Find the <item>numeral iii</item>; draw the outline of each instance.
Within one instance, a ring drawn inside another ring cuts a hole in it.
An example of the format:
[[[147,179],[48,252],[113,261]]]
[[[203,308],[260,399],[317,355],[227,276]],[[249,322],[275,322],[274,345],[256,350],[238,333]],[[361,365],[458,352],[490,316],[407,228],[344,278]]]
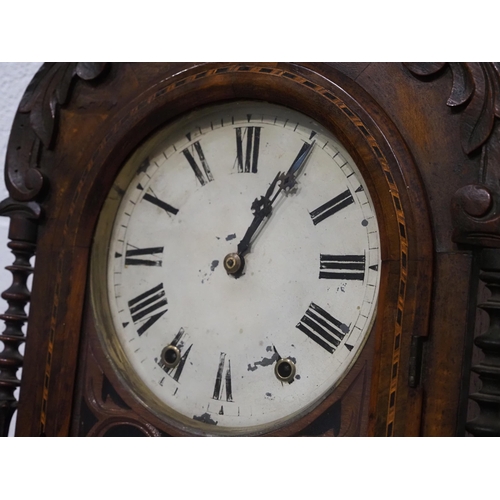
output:
[[[357,280],[363,281],[365,273],[365,255],[336,255],[320,254],[320,269],[319,278],[324,279]]]

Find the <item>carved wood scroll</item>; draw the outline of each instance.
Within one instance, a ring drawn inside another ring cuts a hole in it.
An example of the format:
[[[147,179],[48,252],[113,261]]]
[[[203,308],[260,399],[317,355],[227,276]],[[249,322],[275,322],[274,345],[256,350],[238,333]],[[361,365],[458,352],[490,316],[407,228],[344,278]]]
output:
[[[500,188],[498,180],[500,176],[500,63],[405,63],[406,67],[415,75],[422,77],[439,76],[448,66],[451,71],[453,82],[447,105],[461,114],[460,140],[464,152],[470,156],[481,154],[477,184],[467,185],[457,191],[452,199],[451,208],[454,226],[453,239],[456,243],[473,246],[479,255],[480,278],[493,295],[483,304],[478,305],[489,314],[490,325],[487,331],[475,339],[474,344],[483,351],[485,359],[471,369],[478,374],[483,385],[478,392],[469,397],[479,404],[480,415],[466,425],[467,431],[476,436],[500,436],[500,337],[499,333],[500,253]]]

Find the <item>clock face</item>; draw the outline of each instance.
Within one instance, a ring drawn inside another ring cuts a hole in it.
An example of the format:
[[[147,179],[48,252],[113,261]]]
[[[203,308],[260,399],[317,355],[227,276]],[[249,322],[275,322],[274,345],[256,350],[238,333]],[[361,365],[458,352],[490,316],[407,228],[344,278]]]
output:
[[[196,111],[167,126],[133,155],[112,188],[99,224],[106,235],[106,244],[94,249],[92,282],[94,301],[106,333],[101,335],[108,352],[118,352],[117,371],[140,400],[160,417],[196,434],[254,434],[270,431],[310,411],[334,389],[355,361],[373,325],[379,288],[380,244],[375,210],[360,171],[339,140],[307,116],[283,107],[259,102],[240,102],[218,105]]]

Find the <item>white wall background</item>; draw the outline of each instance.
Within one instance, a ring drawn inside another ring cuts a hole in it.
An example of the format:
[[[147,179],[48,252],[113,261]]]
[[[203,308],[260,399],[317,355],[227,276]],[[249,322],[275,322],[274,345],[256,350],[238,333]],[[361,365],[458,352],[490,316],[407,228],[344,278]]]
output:
[[[16,110],[27,86],[42,63],[11,63],[0,62],[0,167],[3,173],[4,168],[6,151],[10,130]],[[8,234],[9,218],[4,217],[0,217],[0,292],[4,291],[12,284],[12,278],[11,273],[5,270],[5,266],[12,264],[14,258],[6,245],[8,241]],[[9,196],[2,177],[0,184],[0,201]],[[8,307],[6,301],[0,298],[0,312],[5,312]],[[13,435],[13,431],[15,423],[14,418],[9,435]],[[4,326],[0,325],[0,331],[4,331]],[[0,341],[0,352],[3,348],[3,345]]]

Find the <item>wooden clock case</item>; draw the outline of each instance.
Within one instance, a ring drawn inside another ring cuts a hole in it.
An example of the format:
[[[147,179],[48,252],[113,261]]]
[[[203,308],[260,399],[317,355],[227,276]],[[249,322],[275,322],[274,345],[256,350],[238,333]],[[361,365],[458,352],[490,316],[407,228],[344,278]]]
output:
[[[11,196],[0,205],[0,214],[11,217],[9,246],[17,259],[11,267],[13,284],[2,296],[8,301],[0,357],[0,422],[5,436],[13,413],[18,409],[17,436],[148,436],[189,435],[188,431],[149,409],[123,381],[100,342],[89,290],[89,267],[94,233],[102,205],[124,161],[152,132],[186,112],[211,103],[252,98],[284,105],[307,114],[337,135],[360,167],[374,202],[381,229],[381,289],[375,325],[355,365],[326,399],[308,413],[272,431],[269,435],[344,436],[453,436],[467,432],[479,435],[499,434],[498,370],[495,295],[499,281],[498,184],[495,177],[499,164],[500,77],[498,64],[294,63],[196,63],[174,64],[57,63],[43,65],[26,91],[13,124],[6,160],[6,183]],[[475,368],[484,385],[473,397],[479,406],[468,405],[475,330],[481,331],[475,342],[486,356]],[[486,296],[479,277],[494,293],[482,306],[489,314],[492,326],[486,330],[487,317],[476,314],[477,291]],[[30,306],[26,338],[22,330],[27,302]],[[33,272],[32,292],[27,289],[27,277]],[[22,385],[18,404],[13,390]],[[18,349],[27,340],[24,358]],[[34,271],[29,260],[36,252]],[[22,365],[22,382],[16,376]]]

